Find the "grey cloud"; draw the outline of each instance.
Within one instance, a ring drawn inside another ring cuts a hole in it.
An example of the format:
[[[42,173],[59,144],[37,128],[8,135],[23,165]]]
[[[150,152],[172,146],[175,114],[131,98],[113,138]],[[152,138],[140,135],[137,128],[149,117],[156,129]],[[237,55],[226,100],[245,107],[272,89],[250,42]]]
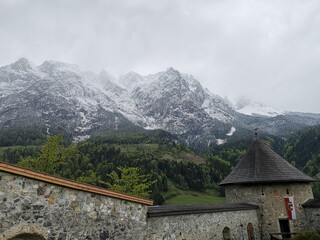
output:
[[[44,60],[52,59],[77,64],[82,68],[98,72],[103,69],[115,75],[133,70],[142,74],[146,74],[164,70],[170,66],[194,76],[213,92],[232,99],[242,95],[247,95],[255,100],[269,104],[280,109],[298,111],[320,112],[318,93],[319,89],[320,37],[320,2],[315,0],[255,1],[248,0],[232,1],[228,0],[222,1],[181,1],[177,0],[133,1],[99,1],[71,0],[66,1],[20,0],[0,0],[0,65],[8,64],[23,56],[40,65]]]

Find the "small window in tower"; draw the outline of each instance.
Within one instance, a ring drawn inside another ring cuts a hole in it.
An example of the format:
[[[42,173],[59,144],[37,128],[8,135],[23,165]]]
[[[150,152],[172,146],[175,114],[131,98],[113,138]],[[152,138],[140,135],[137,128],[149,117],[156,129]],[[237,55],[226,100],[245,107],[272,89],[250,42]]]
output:
[[[265,195],[263,188],[261,191],[261,195]]]
[[[287,188],[286,190],[286,194],[289,194],[289,189]]]
[[[231,238],[230,229],[227,227],[226,226],[223,230],[223,240],[231,240]]]
[[[248,239],[249,240],[254,240],[255,238],[254,237],[254,233],[253,224],[252,223],[248,223],[247,227]]]

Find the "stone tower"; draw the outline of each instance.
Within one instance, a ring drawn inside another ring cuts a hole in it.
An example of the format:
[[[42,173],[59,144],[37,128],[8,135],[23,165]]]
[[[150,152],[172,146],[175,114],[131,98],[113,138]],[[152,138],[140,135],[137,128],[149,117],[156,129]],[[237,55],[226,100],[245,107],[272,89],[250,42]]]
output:
[[[255,139],[245,155],[233,170],[220,184],[225,187],[227,203],[252,203],[258,205],[260,209],[259,214],[261,235],[261,239],[270,239],[270,233],[291,232],[298,232],[307,228],[306,224],[307,220],[301,204],[307,200],[313,198],[311,183],[314,180],[293,166],[277,154],[268,146],[259,139]],[[284,238],[289,235],[283,235]]]

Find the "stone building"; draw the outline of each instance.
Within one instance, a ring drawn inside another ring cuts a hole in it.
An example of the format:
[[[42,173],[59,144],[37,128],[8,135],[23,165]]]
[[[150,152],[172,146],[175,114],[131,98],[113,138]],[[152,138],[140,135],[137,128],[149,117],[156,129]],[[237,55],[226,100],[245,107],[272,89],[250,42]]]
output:
[[[259,207],[259,216],[261,235],[261,239],[270,239],[270,233],[291,232],[299,232],[308,228],[309,224],[303,204],[306,204],[309,199],[313,199],[311,184],[314,180],[293,166],[277,154],[264,143],[258,139],[255,139],[248,151],[231,173],[219,184],[225,187],[226,197],[227,203],[241,203],[245,202],[255,204]],[[285,204],[285,199],[291,199],[292,205]],[[283,237],[289,237],[291,234],[283,234]],[[292,208],[288,213],[288,207]],[[295,216],[288,216],[291,214]]]
[[[157,239],[202,240],[208,239],[217,240],[243,239],[254,240],[261,240],[270,239],[270,234],[283,232],[278,237],[289,237],[291,232],[297,232],[307,229],[320,231],[320,201],[313,198],[311,187],[312,179],[294,167],[274,152],[260,140],[255,139],[245,156],[228,176],[220,184],[226,188],[227,205],[150,206],[154,203],[149,200],[111,191],[93,186],[79,183],[0,162],[0,240],[15,240],[30,239],[41,240],[90,239],[94,240],[117,239],[140,239],[153,240]]]

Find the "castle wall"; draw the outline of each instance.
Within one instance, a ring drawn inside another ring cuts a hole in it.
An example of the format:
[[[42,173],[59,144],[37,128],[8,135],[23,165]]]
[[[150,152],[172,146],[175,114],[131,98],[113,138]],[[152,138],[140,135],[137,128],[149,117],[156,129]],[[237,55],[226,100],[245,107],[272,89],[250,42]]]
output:
[[[294,196],[294,202],[297,218],[296,220],[289,220],[290,228],[291,232],[298,232],[308,228],[306,216],[301,204],[310,198],[313,198],[313,195],[310,183],[289,183],[279,184],[273,183],[275,184],[237,185],[226,185],[226,195],[228,203],[232,203],[249,202],[254,203],[260,206],[261,228],[263,235],[263,239],[270,239],[269,233],[277,233],[281,232],[280,228],[279,219],[288,219],[287,213],[284,201],[284,196]]]
[[[225,211],[221,210],[217,212],[157,217],[147,217],[148,206],[114,198],[68,188],[0,171],[0,240],[8,240],[22,234],[33,234],[34,239],[55,239],[59,240],[70,239],[90,239],[94,240],[115,239],[144,239],[148,240],[155,239],[202,239],[223,239],[223,231],[226,227],[230,229],[230,239],[248,239],[247,227],[250,222],[253,226],[253,232],[255,236],[259,240],[260,233],[257,209],[252,208],[243,210]]]
[[[301,204],[308,198],[313,198],[310,184],[296,184],[248,185],[226,186],[227,202],[232,203],[250,202],[260,206],[260,210],[251,205],[247,208],[240,207],[244,204],[226,205],[218,207],[196,207],[197,213],[194,212],[194,207],[188,207],[188,213],[166,211],[166,215],[152,215],[149,208],[145,205],[128,201],[56,185],[21,176],[0,171],[0,240],[9,240],[21,234],[33,234],[34,239],[62,240],[71,239],[90,239],[94,240],[115,239],[142,239],[151,240],[155,239],[176,240],[235,239],[249,239],[247,229],[250,222],[253,227],[253,233],[256,240],[265,239],[270,239],[269,232],[280,232],[279,219],[287,217],[283,196],[289,195],[294,197],[297,214],[297,220],[290,221],[291,232],[309,229],[319,230],[320,222],[320,208],[302,208]],[[224,232],[227,228],[231,232],[228,238],[228,231]]]
[[[147,206],[140,204],[81,191],[71,189],[3,172],[0,171],[0,239],[3,240],[9,239],[19,234],[24,233],[36,234],[50,240],[57,239],[61,240],[68,239],[90,239],[94,240],[115,239],[145,239],[147,231]]]
[[[307,217],[308,223],[308,225],[306,229],[316,231],[320,231],[320,207],[316,208],[305,208],[304,210]]]
[[[223,231],[226,227],[230,229],[230,238],[225,238],[229,240],[241,240],[248,239],[247,227],[249,223],[252,223],[255,240],[260,240],[260,231],[257,210],[246,210],[244,211],[230,211],[209,213],[193,214],[173,216],[168,216],[149,218],[148,221],[148,235],[150,240],[162,239],[165,240],[209,240],[223,240]]]

